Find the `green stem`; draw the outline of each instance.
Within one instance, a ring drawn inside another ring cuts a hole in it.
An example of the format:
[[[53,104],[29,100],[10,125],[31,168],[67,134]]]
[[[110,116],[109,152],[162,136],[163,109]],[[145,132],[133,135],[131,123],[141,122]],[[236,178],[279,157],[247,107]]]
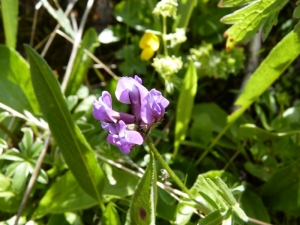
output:
[[[162,38],[164,50],[164,55],[167,56],[168,56],[167,48],[167,44],[165,38],[165,37],[167,33],[166,17],[162,16],[163,20],[163,27]]]
[[[219,140],[224,134],[231,125],[233,122],[232,123],[228,123],[222,130],[214,139],[210,145],[205,151],[198,159],[195,164],[197,166],[205,157],[217,143]]]
[[[174,181],[181,189],[184,192],[192,199],[192,197],[188,189],[187,188],[181,181],[173,171],[168,165],[162,157],[156,148],[153,144],[149,137],[148,138],[147,136],[146,141],[151,151],[164,169],[168,172],[169,175]]]

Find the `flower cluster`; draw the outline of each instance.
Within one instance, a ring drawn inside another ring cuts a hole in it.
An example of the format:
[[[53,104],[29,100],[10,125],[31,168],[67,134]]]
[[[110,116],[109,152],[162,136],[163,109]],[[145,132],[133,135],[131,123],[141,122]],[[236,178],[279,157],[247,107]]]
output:
[[[97,100],[95,100],[93,114],[96,119],[101,121],[101,126],[110,133],[107,138],[108,142],[119,147],[120,151],[126,154],[130,152],[131,148],[136,145],[140,145],[144,142],[145,135],[154,124],[162,119],[165,113],[165,108],[169,105],[169,101],[162,96],[161,92],[154,89],[149,91],[142,85],[142,81],[137,75],[134,78],[122,77],[118,82],[115,94],[117,99],[124,104],[130,104],[132,109],[132,114],[117,112],[112,109],[112,99],[110,94],[105,91],[102,92],[102,96]]]

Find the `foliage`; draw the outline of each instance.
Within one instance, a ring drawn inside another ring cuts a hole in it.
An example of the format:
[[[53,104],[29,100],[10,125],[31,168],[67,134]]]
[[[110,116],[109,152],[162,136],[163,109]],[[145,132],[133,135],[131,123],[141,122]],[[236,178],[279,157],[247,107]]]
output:
[[[300,47],[299,26],[300,10],[299,1],[275,0],[149,0],[129,0],[107,1],[108,5],[91,0],[76,1],[43,0],[34,5],[31,1],[1,0],[0,72],[0,224],[102,224],[106,225],[165,224],[213,224],[300,224],[299,188],[300,154],[300,80],[298,76]],[[145,118],[151,117],[151,123],[140,117],[142,107],[153,110]],[[101,124],[94,117],[97,103],[99,112],[112,117],[100,119]],[[123,155],[120,137],[130,141]],[[121,116],[129,116],[121,128],[116,132]],[[259,41],[261,50],[253,52],[252,48]],[[129,134],[139,133],[139,141]],[[134,79],[121,77],[139,75]]]

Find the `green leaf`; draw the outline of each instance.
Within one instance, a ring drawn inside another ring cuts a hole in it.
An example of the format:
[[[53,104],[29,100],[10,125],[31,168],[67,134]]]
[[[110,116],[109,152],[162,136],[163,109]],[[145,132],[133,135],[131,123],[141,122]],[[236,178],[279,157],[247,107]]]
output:
[[[39,112],[38,103],[35,96],[30,78],[29,66],[23,58],[14,50],[3,45],[0,45],[0,79],[1,77],[0,87],[1,93],[0,98],[0,102],[6,105],[23,114],[24,110],[35,113]]]
[[[260,65],[254,73],[250,78],[244,89],[244,90],[234,104],[239,108],[230,115],[227,122],[229,124],[235,121],[239,117],[240,117],[245,110],[275,81],[294,60],[299,55],[300,51],[300,40],[299,36],[295,32],[291,32],[282,40],[276,45],[266,58]]]
[[[181,140],[182,142],[185,138],[189,122],[191,117],[194,104],[194,100],[197,90],[197,79],[198,81],[196,69],[193,63],[193,61],[189,61],[189,66],[182,85],[180,94],[177,106],[176,113],[175,135],[174,148],[173,157],[176,157],[177,154],[179,149],[180,144]]]
[[[33,86],[38,100],[42,109],[43,115],[45,119],[48,123],[51,131],[63,155],[66,162],[76,179],[83,189],[85,191],[96,199],[100,203],[102,198],[101,196],[104,186],[104,174],[99,166],[92,150],[77,126],[75,124],[67,107],[67,105],[62,93],[59,85],[51,69],[43,58],[40,57],[36,51],[35,51],[27,45],[24,45],[29,59]]]
[[[28,174],[29,164],[26,162],[21,162],[16,168],[14,174],[12,182],[12,188],[15,192],[19,193],[24,189],[26,182]]]
[[[268,27],[272,24],[276,24],[277,20],[274,15],[278,15],[278,12],[290,1],[286,0],[258,0],[254,1],[251,1],[252,4],[249,4],[242,9],[238,10],[233,13],[222,18],[221,22],[228,24],[233,24],[233,26],[226,31],[224,35],[226,37],[228,37],[226,45],[226,49],[229,50],[234,47],[236,43],[245,42],[249,41],[257,32],[260,28],[260,27],[265,25]],[[251,3],[247,1],[228,1],[233,3],[226,4],[226,1],[224,1],[219,4],[221,7],[225,5],[227,6],[232,5],[236,2],[238,5],[242,3]],[[269,33],[269,28],[266,28],[264,32]]]
[[[228,7],[239,6],[246,5],[254,1],[252,0],[221,0],[221,2],[217,5],[220,7]]]
[[[33,216],[35,218],[39,218],[47,214],[59,213],[63,213],[71,211],[81,210],[89,208],[96,205],[97,201],[86,193],[82,189],[76,181],[72,173],[69,171],[63,175],[55,182],[52,185],[47,191],[40,201],[38,206]],[[112,168],[112,175],[116,182],[115,184],[110,184],[106,178],[106,183],[103,192],[104,195],[116,196],[118,198],[123,198],[130,195],[134,194],[134,189],[138,181],[138,177],[135,176],[118,169]]]
[[[48,189],[46,193],[40,201],[38,206],[34,213],[33,218],[39,218],[46,214],[54,214],[67,212],[71,211],[82,210],[96,205],[97,201],[84,192],[80,186],[79,186],[71,172],[67,172],[66,174],[62,176]]]
[[[157,175],[155,162],[154,157],[152,153],[150,153],[150,161],[145,172],[143,176],[139,182],[136,189],[131,201],[130,207],[127,213],[126,221],[125,225],[154,225],[155,223],[156,208],[157,194],[157,185],[156,183],[157,179]]]
[[[33,131],[29,128],[24,128],[20,129],[24,132],[24,135],[21,142],[20,141],[19,146],[20,148],[22,153],[25,157],[29,157],[29,150],[33,143]]]
[[[20,205],[21,200],[20,197],[19,199],[20,195],[18,195],[14,192],[13,191],[11,187],[11,179],[10,179],[6,177],[2,174],[0,172],[0,210],[6,212],[13,212],[15,213],[18,209]]]
[[[215,210],[215,211],[211,213],[206,216],[205,217],[203,220],[202,218],[198,224],[199,225],[216,225],[222,223],[223,219],[223,215],[222,215],[220,210]]]
[[[240,201],[241,206],[245,212],[248,216],[267,223],[270,223],[270,217],[263,203],[262,199],[258,195],[251,191],[247,189],[242,193],[242,195]],[[249,225],[253,225],[256,223],[248,222]]]
[[[85,49],[92,53],[94,52],[95,48],[99,46],[98,37],[96,30],[93,28],[89,28],[85,33],[82,40],[76,56],[68,84],[66,90],[66,96],[72,95],[76,94],[76,93],[83,81],[86,75],[89,68],[90,63],[92,62],[91,58],[84,53]]]
[[[299,198],[300,170],[300,160],[291,165],[280,170],[275,173],[266,184],[262,187],[261,194],[266,205],[266,206],[276,210],[280,210],[288,213],[295,216],[300,216],[300,202]]]
[[[16,48],[17,39],[18,21],[18,10],[19,6],[18,4],[19,0],[2,0],[1,3],[2,15],[4,30],[6,43],[8,47],[15,48]]]
[[[101,220],[101,224],[104,225],[121,225],[120,219],[119,218],[118,213],[113,204],[113,203],[110,202],[106,207],[106,209],[102,216]]]

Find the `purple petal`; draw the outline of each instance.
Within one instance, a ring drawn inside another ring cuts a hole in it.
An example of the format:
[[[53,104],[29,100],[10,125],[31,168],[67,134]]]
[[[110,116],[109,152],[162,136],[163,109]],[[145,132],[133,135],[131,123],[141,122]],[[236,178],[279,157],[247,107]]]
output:
[[[136,75],[135,75],[134,79],[139,83],[142,84],[142,79]]]
[[[142,136],[139,132],[135,131],[126,131],[126,137],[125,137],[126,139],[129,143],[141,145],[142,144],[144,140]]]
[[[117,132],[116,124],[112,123],[108,123],[101,121],[101,125],[103,129],[109,131],[110,134],[116,134]]]
[[[123,77],[119,79],[115,93],[118,100],[123,103],[128,104],[133,104],[131,100],[133,100],[135,105],[137,101],[138,102],[141,103],[142,99],[148,94],[148,90],[142,85],[141,84],[141,79],[137,77],[136,79],[131,78],[127,77]]]

